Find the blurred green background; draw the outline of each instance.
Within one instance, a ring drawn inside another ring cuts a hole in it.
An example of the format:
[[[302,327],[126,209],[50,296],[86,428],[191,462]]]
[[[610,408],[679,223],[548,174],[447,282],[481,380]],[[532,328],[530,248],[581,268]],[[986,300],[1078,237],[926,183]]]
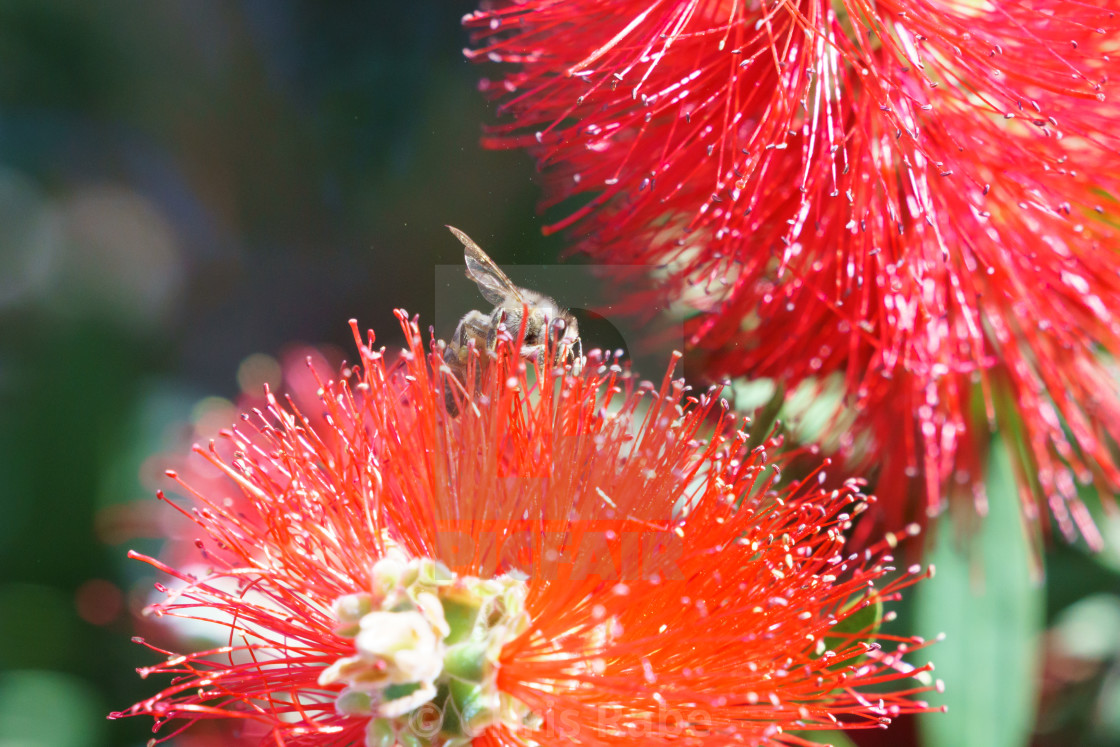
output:
[[[148,719],[107,722],[104,715],[155,692],[134,670],[155,656],[129,641],[155,575],[124,555],[129,548],[157,553],[155,523],[146,509],[160,480],[159,453],[182,447],[207,395],[236,399],[239,365],[254,352],[277,356],[298,341],[350,350],[349,318],[356,317],[391,347],[399,338],[391,309],[403,306],[427,323],[466,311],[445,306],[436,266],[461,263],[461,249],[442,226],[449,223],[467,230],[502,264],[550,264],[563,248],[560,237],[540,238],[532,162],[521,152],[485,152],[477,144],[481,125],[495,116],[476,89],[481,70],[463,61],[460,19],[475,3],[444,0],[333,2],[179,0],[163,2],[0,0],[0,744],[4,747],[142,745],[151,736]],[[969,557],[961,557],[946,526],[934,551],[940,575],[901,609],[897,630],[950,635],[929,652],[948,684],[951,713],[922,731],[925,745],[1120,744],[1120,582],[1116,521],[1101,517],[1114,551],[1096,556],[1066,546],[1047,552],[1048,585],[1033,582],[1006,466],[998,458],[988,478],[991,494],[1003,498]],[[919,727],[911,722],[889,732],[859,736],[863,744],[914,744]]]

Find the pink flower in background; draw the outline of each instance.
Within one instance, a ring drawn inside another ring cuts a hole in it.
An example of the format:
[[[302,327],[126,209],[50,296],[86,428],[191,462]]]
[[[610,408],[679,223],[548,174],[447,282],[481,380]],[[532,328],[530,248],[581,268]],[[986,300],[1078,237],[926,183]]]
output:
[[[886,520],[893,528],[937,514],[952,496],[968,497],[983,514],[982,458],[995,428],[1014,444],[1025,511],[1032,517],[1053,517],[1064,536],[1100,541],[1075,486],[1081,482],[1119,489],[1120,399],[1116,377],[1104,361],[1120,352],[1120,255],[1110,214],[1120,191],[1118,113],[1110,88],[1120,60],[1120,2],[1035,1],[782,3],[686,0],[534,0],[490,3],[464,20],[475,36],[471,58],[509,64],[483,86],[505,119],[484,140],[491,147],[527,147],[543,169],[547,207],[564,203],[567,213],[547,230],[571,226],[576,248],[605,263],[646,265],[654,288],[634,289],[627,304],[645,314],[666,294],[688,316],[689,342],[704,352],[711,376],[773,377],[791,389],[804,381],[839,382],[856,421],[840,443],[853,470],[877,467]]]
[[[189,453],[191,443],[212,442],[223,458],[233,458],[233,444],[228,438],[217,438],[240,414],[267,409],[269,401],[265,394],[267,388],[305,413],[315,428],[320,429],[323,414],[318,405],[317,380],[331,378],[339,369],[343,356],[336,349],[299,344],[289,347],[276,358],[258,353],[249,356],[240,364],[237,377],[241,389],[234,403],[219,397],[207,397],[194,405],[190,422],[178,424],[167,437],[171,445],[147,458],[141,469],[140,480],[145,487],[155,491],[162,483],[169,468],[200,492],[224,488],[228,480],[222,471]],[[164,539],[162,558],[182,568],[192,563],[206,564],[195,543],[196,532],[182,522],[180,513],[167,503],[153,501],[149,498],[105,507],[98,514],[96,531],[103,542],[114,545],[129,543],[139,539]]]
[[[728,743],[804,745],[814,729],[884,727],[895,715],[929,710],[918,697],[932,688],[926,667],[906,665],[902,657],[926,642],[877,632],[879,609],[924,574],[918,567],[896,574],[889,553],[901,537],[890,535],[861,554],[843,554],[844,532],[870,501],[854,482],[826,491],[816,478],[784,485],[769,455],[776,441],[750,450],[739,419],[726,413],[714,391],[696,396],[669,372],[660,387],[639,383],[609,360],[592,357],[581,373],[527,368],[508,339],[481,366],[472,358],[458,401],[458,416],[448,415],[444,388],[450,382],[438,347],[430,355],[401,313],[408,346],[394,366],[357,335],[361,363],[334,381],[315,379],[286,406],[274,397],[221,437],[229,445],[195,449],[225,479],[198,487],[181,480],[186,502],[179,508],[193,522],[208,569],[196,574],[138,555],[174,580],[151,614],[206,622],[227,642],[212,650],[162,651],[166,660],[140,671],[144,677],[172,676],[159,693],[114,716],[151,715],[167,739],[200,720],[224,720],[277,745],[485,744]]]

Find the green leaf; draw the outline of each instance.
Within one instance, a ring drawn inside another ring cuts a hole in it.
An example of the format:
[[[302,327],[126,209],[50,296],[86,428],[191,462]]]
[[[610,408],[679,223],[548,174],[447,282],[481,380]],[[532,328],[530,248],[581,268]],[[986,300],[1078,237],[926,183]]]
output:
[[[881,624],[884,612],[882,602],[878,597],[850,614],[831,628],[830,632],[845,634],[849,636],[861,635],[865,639],[869,639],[875,636]],[[863,602],[855,602],[846,606],[845,610],[853,606]]]
[[[948,705],[948,712],[923,715],[920,725],[924,747],[1017,747],[1028,743],[1033,727],[1038,692],[1039,642],[1043,624],[1044,597],[1042,585],[1032,576],[1033,557],[1021,519],[1017,489],[1006,444],[996,440],[991,451],[986,483],[989,511],[976,534],[963,543],[957,540],[948,517],[939,522],[936,545],[927,559],[936,566],[936,577],[917,586],[915,597],[917,632],[926,638],[945,633],[946,640],[924,651],[936,665],[936,675],[944,682],[945,692],[928,698],[932,705]]]
[[[823,647],[821,653],[825,650],[839,650],[850,647],[854,639],[871,642],[879,630],[883,619],[884,609],[881,601],[877,598],[852,612],[832,626],[822,640]],[[844,659],[833,666],[840,668],[852,665],[856,660]],[[850,602],[844,606],[843,613],[861,603],[859,600]]]
[[[845,732],[838,730],[825,730],[819,731],[808,730],[795,732],[798,737],[822,745],[830,745],[833,747],[857,747],[852,740]]]

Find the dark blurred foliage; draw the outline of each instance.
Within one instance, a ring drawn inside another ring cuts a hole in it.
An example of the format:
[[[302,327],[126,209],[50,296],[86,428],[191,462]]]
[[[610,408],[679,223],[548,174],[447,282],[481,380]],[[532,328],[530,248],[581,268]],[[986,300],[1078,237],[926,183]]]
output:
[[[133,671],[154,655],[129,641],[155,576],[124,556],[128,548],[156,552],[158,529],[149,509],[165,451],[181,448],[206,396],[237,397],[239,364],[255,352],[276,356],[299,341],[349,351],[351,316],[392,346],[398,338],[391,309],[402,306],[444,330],[472,301],[448,301],[457,274],[462,250],[442,226],[451,223],[469,232],[501,264],[552,264],[563,247],[559,238],[540,238],[531,163],[519,152],[486,152],[477,146],[481,124],[495,119],[476,90],[479,71],[461,58],[467,40],[458,23],[473,2],[418,0],[400,3],[182,0],[156,3],[64,0],[1,0],[0,5],[0,566],[0,743],[60,747],[145,744],[151,724],[141,719],[107,722],[103,716],[155,691]],[[1119,572],[1116,554],[1097,557],[1062,547],[1047,557],[1045,664],[1038,743],[1107,745],[1120,731],[1108,702],[1120,704]],[[1103,642],[1071,652],[1069,641],[1085,641],[1066,613],[1093,602],[1088,630],[1106,631]],[[604,325],[585,337],[613,347],[629,337]]]

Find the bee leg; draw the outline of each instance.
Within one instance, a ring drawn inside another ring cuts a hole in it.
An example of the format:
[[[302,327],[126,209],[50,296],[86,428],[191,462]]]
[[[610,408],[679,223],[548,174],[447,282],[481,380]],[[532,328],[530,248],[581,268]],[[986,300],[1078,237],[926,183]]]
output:
[[[472,310],[461,319],[456,328],[450,349],[454,350],[459,362],[466,363],[470,341],[474,340],[477,347],[482,341],[487,339],[487,332],[489,324],[489,317],[480,311]]]
[[[509,311],[502,307],[496,307],[490,316],[486,325],[486,350],[492,352],[496,350],[498,335],[500,330],[504,330],[512,334],[516,334],[516,328],[511,332],[508,325],[509,317]]]
[[[568,346],[566,356],[564,352],[564,344],[569,341],[567,336],[568,330],[568,325],[566,321],[560,317],[551,321],[548,326],[549,338],[549,345],[554,364],[561,364],[564,357],[570,357],[572,353],[570,345]]]
[[[539,366],[543,367],[547,364],[546,357],[546,345],[541,344],[523,346],[521,350],[521,358],[528,360],[534,360]]]
[[[443,358],[449,371],[446,376],[456,378],[461,384],[469,389],[477,385],[467,381],[468,365],[471,342],[477,350],[485,339],[489,317],[480,311],[472,310],[461,319],[456,328],[450,342],[443,351]],[[444,398],[447,411],[452,417],[458,417],[459,411],[457,399],[459,388],[445,379],[444,384]]]
[[[569,355],[571,359],[572,369],[571,367],[572,374],[577,376],[581,373],[584,360],[582,349],[582,341],[578,336],[575,340],[573,348],[569,349]]]

